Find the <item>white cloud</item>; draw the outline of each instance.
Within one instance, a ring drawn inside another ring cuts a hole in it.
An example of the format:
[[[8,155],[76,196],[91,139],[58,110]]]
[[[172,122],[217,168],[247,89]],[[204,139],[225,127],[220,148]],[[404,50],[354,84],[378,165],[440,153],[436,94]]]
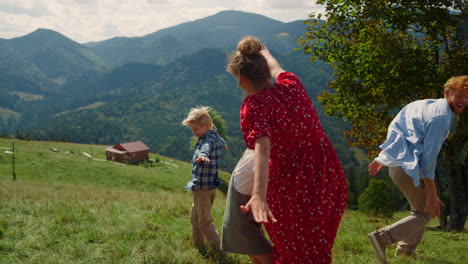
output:
[[[268,1],[273,8],[278,9],[302,9],[309,8],[314,5],[312,1],[304,0],[292,0],[286,1],[278,0],[274,0],[272,1]]]
[[[168,0],[147,0],[145,1],[149,4],[167,4],[169,3]]]
[[[13,15],[22,15],[31,16],[35,17],[46,16],[50,14],[49,10],[41,2],[37,1],[20,1],[22,0],[15,1],[7,0],[0,2],[0,13],[8,14]]]
[[[74,40],[80,42],[98,41],[108,39],[117,36],[141,36],[182,23],[206,17],[224,10],[237,10],[261,14],[274,19],[286,22],[307,18],[308,14],[316,10],[317,6],[311,0],[229,0],[225,1],[213,0],[201,0],[197,1],[189,0],[40,0],[0,0],[0,14],[3,22],[0,26],[0,38],[11,38],[27,34],[40,27],[57,31]]]
[[[96,5],[98,4],[98,0],[58,0],[55,2],[63,3],[69,5]],[[51,2],[50,0],[49,2]]]

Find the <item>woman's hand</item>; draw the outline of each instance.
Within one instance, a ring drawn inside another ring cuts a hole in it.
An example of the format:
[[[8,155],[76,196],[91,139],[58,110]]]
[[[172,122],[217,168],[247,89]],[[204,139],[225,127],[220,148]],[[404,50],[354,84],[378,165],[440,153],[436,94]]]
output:
[[[260,53],[265,59],[266,60],[272,76],[275,79],[277,79],[280,74],[285,71],[280,65],[278,62],[272,55],[269,51],[265,43],[264,43]]]
[[[269,137],[260,137],[255,141],[254,160],[254,165],[255,169],[254,176],[254,182],[252,191],[252,195],[250,199],[245,206],[241,206],[241,210],[245,212],[251,211],[254,217],[255,221],[259,223],[277,222],[270,210],[266,201],[266,197],[268,185],[269,171],[269,163],[270,151],[271,143]]]
[[[247,204],[240,207],[243,212],[246,213],[250,211],[252,212],[254,218],[257,223],[262,223],[277,222],[277,221],[270,210],[267,204],[266,200],[257,195],[253,195],[247,203]]]
[[[271,55],[267,47],[266,43],[263,43],[262,48],[260,51],[260,54],[263,56],[267,56]]]

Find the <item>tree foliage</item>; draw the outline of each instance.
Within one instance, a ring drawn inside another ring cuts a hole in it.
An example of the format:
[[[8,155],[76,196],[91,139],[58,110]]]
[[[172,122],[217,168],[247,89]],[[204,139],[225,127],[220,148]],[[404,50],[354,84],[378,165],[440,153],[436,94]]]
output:
[[[442,97],[442,86],[449,77],[466,74],[466,46],[463,22],[466,18],[465,1],[419,1],[397,0],[390,1],[320,0],[316,3],[326,5],[326,22],[321,20],[321,15],[312,14],[307,22],[307,31],[298,41],[305,53],[311,55],[311,61],[322,60],[333,66],[335,78],[329,85],[330,91],[324,92],[319,98],[326,110],[327,114],[342,118],[352,124],[351,128],[344,133],[350,139],[350,144],[358,146],[369,151],[369,156],[374,156],[378,151],[377,145],[384,141],[388,125],[397,109],[416,99]]]
[[[215,127],[216,128],[218,133],[222,138],[227,139],[227,128],[225,120],[223,120],[221,116],[213,107],[209,107],[209,113]]]
[[[369,185],[359,197],[358,202],[358,210],[369,214],[374,216],[381,215],[388,217],[392,217],[393,213],[394,200],[390,199],[391,195],[391,188],[388,183],[383,180],[379,179],[371,179]]]
[[[349,139],[349,144],[367,150],[370,157],[377,155],[379,151],[378,145],[385,141],[387,127],[399,109],[413,100],[443,97],[443,85],[450,77],[467,74],[467,3],[463,0],[453,1],[439,0],[429,1],[393,0],[389,1],[357,0],[317,0],[318,4],[326,5],[324,21],[321,14],[311,14],[310,19],[306,21],[308,31],[297,41],[305,54],[309,54],[311,61],[321,60],[332,66],[335,78],[328,84],[330,89],[322,93],[319,98],[327,114],[344,119],[351,124],[351,128],[345,131],[344,135]],[[468,214],[468,197],[465,193],[468,188],[467,175],[467,110],[458,118],[455,132],[448,138],[440,156],[446,161],[443,165],[446,172],[450,202],[450,222],[446,224],[446,218],[441,218],[441,226],[453,230],[462,230]],[[442,186],[438,180],[440,192]]]

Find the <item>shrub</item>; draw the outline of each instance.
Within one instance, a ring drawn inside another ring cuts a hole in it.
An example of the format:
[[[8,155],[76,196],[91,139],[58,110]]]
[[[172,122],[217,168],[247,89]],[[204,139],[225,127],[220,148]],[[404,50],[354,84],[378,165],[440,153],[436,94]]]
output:
[[[392,198],[391,192],[391,188],[389,184],[383,180],[371,179],[369,185],[359,197],[358,202],[358,210],[363,212],[374,216],[381,215],[388,217],[392,217],[393,213],[393,206],[394,202]]]

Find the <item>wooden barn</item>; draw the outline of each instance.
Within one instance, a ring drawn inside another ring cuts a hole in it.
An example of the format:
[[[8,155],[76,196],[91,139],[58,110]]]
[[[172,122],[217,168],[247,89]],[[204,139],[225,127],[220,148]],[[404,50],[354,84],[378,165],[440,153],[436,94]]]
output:
[[[134,164],[138,164],[148,159],[149,153],[149,147],[145,145],[141,140],[133,142],[118,144],[112,147],[106,147],[106,154],[107,160],[109,160],[123,163]]]

